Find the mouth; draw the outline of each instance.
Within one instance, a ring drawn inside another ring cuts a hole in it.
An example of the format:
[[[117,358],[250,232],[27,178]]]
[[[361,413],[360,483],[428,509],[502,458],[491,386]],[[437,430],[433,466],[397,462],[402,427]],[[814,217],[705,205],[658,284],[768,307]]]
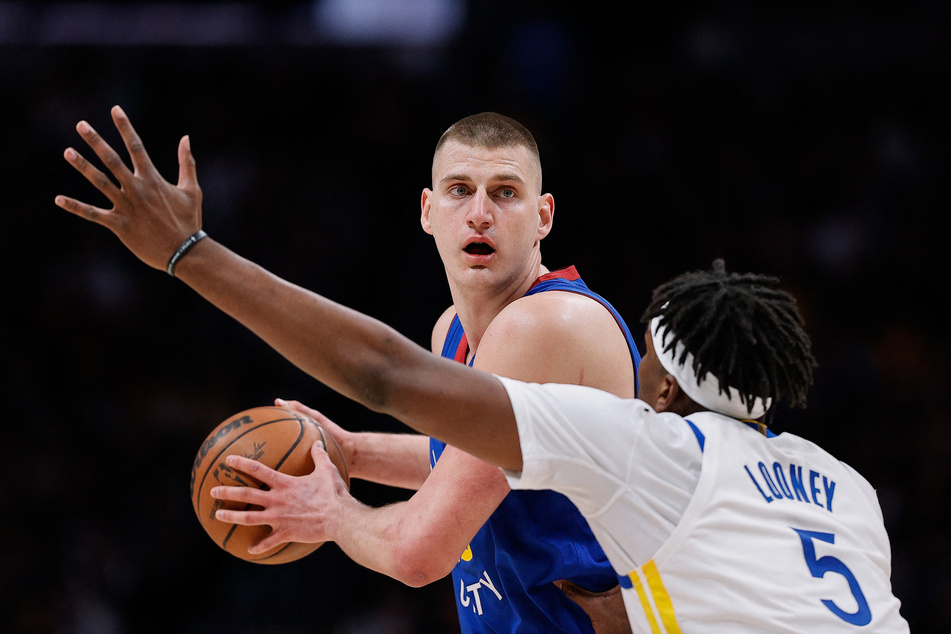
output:
[[[483,242],[473,242],[465,246],[464,251],[470,255],[485,256],[490,255],[495,252],[494,248],[488,244]]]

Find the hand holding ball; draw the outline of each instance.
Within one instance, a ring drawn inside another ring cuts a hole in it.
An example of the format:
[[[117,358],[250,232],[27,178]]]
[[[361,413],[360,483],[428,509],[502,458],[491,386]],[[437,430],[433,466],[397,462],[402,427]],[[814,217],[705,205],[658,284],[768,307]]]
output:
[[[346,464],[339,446],[330,434],[313,419],[293,410],[276,406],[254,408],[238,413],[221,423],[209,434],[196,455],[191,474],[191,497],[196,514],[203,528],[220,547],[235,556],[247,561],[265,564],[281,564],[300,559],[317,549],[322,543],[289,542],[275,546],[262,553],[252,555],[247,549],[268,536],[272,529],[266,525],[246,526],[220,521],[214,516],[218,510],[253,511],[263,508],[254,504],[214,499],[209,491],[216,486],[242,486],[267,491],[267,485],[246,473],[233,468],[224,461],[231,454],[254,460],[271,469],[290,476],[310,475],[316,468],[310,451],[315,442],[321,442],[348,488],[349,482]]]

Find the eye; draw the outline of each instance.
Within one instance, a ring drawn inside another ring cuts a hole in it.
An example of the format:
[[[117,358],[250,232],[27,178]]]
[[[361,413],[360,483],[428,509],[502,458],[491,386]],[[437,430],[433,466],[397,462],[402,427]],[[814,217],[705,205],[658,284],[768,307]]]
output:
[[[507,188],[500,190],[500,197],[510,199],[516,197],[516,192],[514,189]]]
[[[457,185],[449,188],[449,194],[453,196],[465,196],[468,192],[467,188],[461,185]]]

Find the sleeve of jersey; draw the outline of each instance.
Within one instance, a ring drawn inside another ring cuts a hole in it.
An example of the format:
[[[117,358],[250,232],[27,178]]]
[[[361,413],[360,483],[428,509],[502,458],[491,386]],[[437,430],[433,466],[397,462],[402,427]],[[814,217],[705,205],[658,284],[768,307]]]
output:
[[[505,472],[512,489],[551,489],[566,495],[584,514],[595,514],[611,502],[625,485],[622,476],[626,473],[635,443],[631,437],[637,427],[632,420],[631,403],[608,393],[583,386],[554,384],[531,384],[499,377],[508,392],[516,418],[523,461],[522,472]]]

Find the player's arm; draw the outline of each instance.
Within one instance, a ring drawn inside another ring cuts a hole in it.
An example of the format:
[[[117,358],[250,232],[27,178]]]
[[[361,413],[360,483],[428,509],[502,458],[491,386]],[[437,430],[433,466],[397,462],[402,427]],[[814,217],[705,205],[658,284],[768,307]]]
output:
[[[430,475],[429,437],[424,435],[362,432],[348,432],[318,412],[296,401],[284,404],[313,417],[332,433],[342,448],[352,477],[390,486],[418,490]],[[432,351],[438,356],[455,312],[451,305],[442,314],[435,324],[432,335]]]
[[[295,477],[280,473],[258,462],[239,456],[228,456],[228,466],[246,473],[266,484],[266,488],[220,486],[211,490],[214,497],[260,507],[254,511],[219,510],[215,517],[221,521],[245,525],[267,525],[271,527],[269,535],[250,549],[252,553],[264,552],[284,542],[316,543],[332,540],[357,563],[414,587],[423,586],[447,575],[463,555],[469,542],[506,493],[507,488],[498,496],[491,495],[478,482],[472,483],[475,474],[456,470],[451,461],[439,462],[421,488],[408,500],[379,508],[369,507],[352,496],[318,442],[312,450],[316,469],[311,474]],[[498,467],[487,467],[498,474]]]
[[[333,540],[356,562],[413,586],[425,585],[450,573],[476,534],[511,490],[499,468],[450,445],[445,449],[428,478],[409,500],[378,509],[365,506],[342,491],[333,510],[332,530],[324,537]],[[551,296],[546,302],[519,301],[495,320],[484,337],[475,361],[483,370],[533,382],[544,382],[577,380],[578,354],[585,341],[579,338],[585,327],[552,307],[563,302]],[[434,351],[440,349],[453,314],[450,309],[435,325],[432,339]],[[254,502],[263,506],[268,494],[256,494],[259,498]],[[277,541],[259,544],[261,550],[273,547]],[[581,603],[584,597],[580,587],[576,595]]]
[[[520,470],[521,456],[513,410],[503,385],[494,377],[435,356],[382,323],[286,281],[233,252],[209,237],[195,244],[175,269],[176,276],[216,307],[237,320],[298,367],[336,391],[376,411],[392,415],[421,432],[432,435],[508,469]],[[163,271],[171,256],[186,239],[201,228],[201,196],[194,159],[187,136],[179,144],[179,177],[177,186],[165,181],[155,168],[126,115],[115,107],[112,116],[130,155],[133,169],[84,121],[76,129],[117,180],[118,185],[70,147],[65,154],[67,161],[114,204],[109,210],[57,195],[55,204],[72,213],[107,227],[144,263]]]
[[[481,478],[482,469],[464,470],[444,453],[429,476],[417,492],[408,500],[380,508],[370,508],[358,503],[348,503],[339,507],[333,540],[356,562],[415,587],[425,585],[446,576],[463,556],[471,540],[508,492],[507,485],[500,489]],[[479,463],[493,475],[502,475],[497,467]],[[467,454],[457,452],[467,460],[473,459]]]
[[[430,451],[429,436],[417,434],[391,434],[366,432],[354,433],[344,430],[318,412],[295,401],[288,404],[315,418],[331,432],[343,448],[350,470],[350,476],[385,485],[418,490],[430,475]],[[441,315],[434,327],[431,340],[433,353],[438,356],[455,312],[451,305]]]
[[[510,490],[498,469],[448,445],[433,470],[429,470],[429,440],[427,436],[354,434],[343,430],[317,412],[292,401],[291,406],[315,418],[335,436],[351,466],[351,476],[377,470],[365,465],[366,453],[382,472],[390,465],[401,471],[408,467],[390,464],[401,454],[387,455],[384,443],[375,450],[361,445],[374,436],[424,440],[425,474],[416,493],[408,500],[379,508],[369,507],[352,497],[332,469],[322,468],[320,458],[315,455],[316,470],[310,475],[294,478],[281,476],[251,460],[231,458],[231,466],[250,474],[268,485],[264,491],[252,490],[246,487],[218,487],[213,492],[214,497],[261,507],[255,511],[218,511],[218,519],[232,523],[270,526],[272,530],[268,537],[252,547],[252,552],[264,552],[284,542],[293,541],[311,543],[332,540],[355,562],[414,587],[425,585],[447,575],[466,552],[470,541]],[[434,351],[440,349],[454,311],[450,309],[436,322],[432,338]],[[417,456],[413,454],[402,457],[411,464]],[[378,480],[386,478],[381,473],[370,479]]]
[[[415,436],[426,441],[427,476],[411,499],[381,508],[368,507],[352,497],[345,487],[340,487],[335,475],[318,466],[310,475],[296,478],[282,477],[247,459],[231,458],[231,465],[268,484],[268,489],[259,491],[243,487],[218,487],[213,492],[214,497],[262,507],[260,511],[218,511],[218,519],[233,523],[272,526],[270,535],[252,548],[252,552],[263,552],[289,540],[310,543],[332,540],[357,563],[413,586],[425,585],[448,574],[464,554],[471,540],[508,493],[509,488],[499,469],[448,445],[432,472],[428,473],[428,436]],[[317,412],[294,405],[314,417],[333,433],[347,457],[363,435],[345,432]],[[440,348],[453,313],[449,311],[448,319],[440,318],[433,330],[433,348]],[[379,465],[391,460],[380,456]],[[359,453],[350,460],[361,462]]]

